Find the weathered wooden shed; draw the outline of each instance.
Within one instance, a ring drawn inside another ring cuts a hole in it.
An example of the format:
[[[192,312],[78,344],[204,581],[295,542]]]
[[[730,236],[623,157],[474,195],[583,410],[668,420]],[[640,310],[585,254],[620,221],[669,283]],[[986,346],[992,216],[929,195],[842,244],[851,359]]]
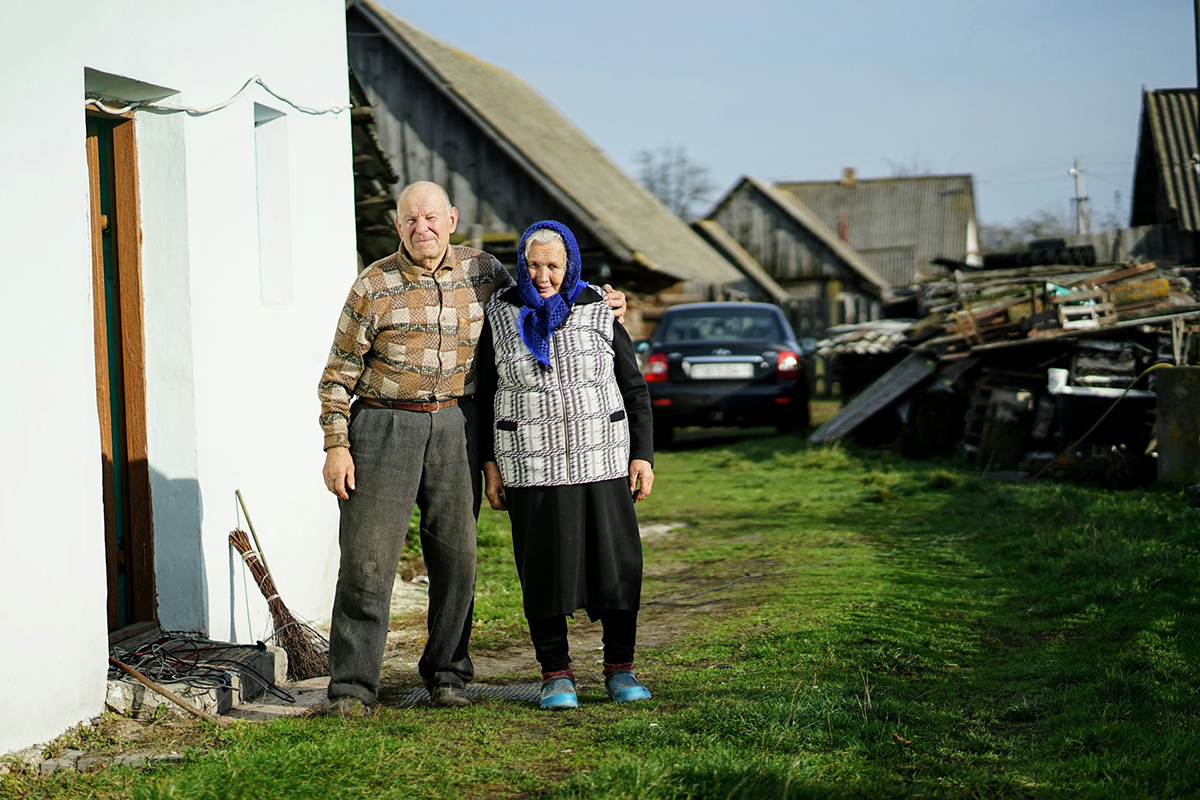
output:
[[[1144,258],[1194,260],[1200,252],[1196,246],[1200,237],[1200,139],[1198,135],[1198,112],[1197,89],[1144,90],[1130,223],[1138,243],[1129,249]]]
[[[982,265],[972,176],[968,174],[903,176],[866,179],[857,178],[853,169],[847,168],[839,181],[793,181],[776,183],[775,187],[801,203],[851,247],[894,289],[904,288],[923,278],[945,275],[945,268],[929,266],[937,258],[978,266]]]
[[[704,299],[733,296],[766,297],[764,292],[606,156],[598,146],[523,80],[426,34],[370,0],[351,0],[346,4],[349,61],[374,109],[379,140],[400,178],[391,191],[416,180],[431,180],[445,186],[459,212],[458,239],[476,243],[508,264],[515,264],[515,246],[520,233],[531,223],[547,217],[561,220],[575,231],[584,256],[585,276],[594,281],[609,280],[653,306],[659,293],[669,292]]]
[[[882,300],[889,287],[884,278],[799,200],[764,182],[747,175],[739,180],[718,202],[707,219],[726,231],[792,299],[790,315],[797,334],[821,336],[832,325],[878,319],[882,312]]]

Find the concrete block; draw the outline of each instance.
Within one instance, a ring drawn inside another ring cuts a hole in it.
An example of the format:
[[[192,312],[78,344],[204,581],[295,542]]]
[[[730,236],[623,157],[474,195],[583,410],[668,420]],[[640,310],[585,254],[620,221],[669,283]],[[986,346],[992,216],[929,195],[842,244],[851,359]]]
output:
[[[187,713],[172,701],[139,683],[130,683],[120,680],[108,681],[106,702],[122,714],[136,718],[152,718],[157,712],[161,705],[165,712],[173,716],[190,717]],[[216,715],[227,713],[232,706],[232,681],[228,680],[226,686],[200,690],[183,683],[165,683],[163,687],[178,695],[195,707]]]
[[[274,684],[281,685],[287,683],[288,668],[289,666],[287,652],[280,647],[273,645],[267,645],[267,650],[272,653],[274,660]]]
[[[68,759],[53,758],[42,761],[39,766],[39,771],[43,774],[47,774],[74,769],[76,763],[72,760]]]
[[[245,669],[231,672],[235,701],[239,703],[251,701],[265,693],[266,689],[266,684],[255,676],[260,676],[268,681],[279,682],[276,678],[276,659],[271,647],[242,659]]]
[[[177,753],[167,753],[163,754],[155,754],[148,759],[154,764],[169,764],[182,763],[184,760],[184,755]]]
[[[76,769],[80,771],[85,771],[94,769],[101,765],[107,764],[108,759],[103,757],[91,756],[79,758],[76,762]]]
[[[146,755],[132,754],[134,755],[123,755],[114,757],[112,762],[114,766],[122,766],[134,768],[139,768],[145,766],[146,762]]]

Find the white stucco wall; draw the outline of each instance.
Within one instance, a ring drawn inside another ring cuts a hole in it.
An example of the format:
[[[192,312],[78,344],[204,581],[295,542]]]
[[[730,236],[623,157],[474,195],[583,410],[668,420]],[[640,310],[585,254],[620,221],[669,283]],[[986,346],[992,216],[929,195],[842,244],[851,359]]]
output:
[[[256,87],[225,109],[203,116],[137,112],[147,384],[147,423],[160,621],[165,629],[200,631],[214,638],[253,641],[270,631],[264,602],[226,545],[228,533],[238,522],[233,490],[241,488],[285,601],[299,617],[327,618],[336,568],[336,504],[323,488],[315,390],[341,304],[356,270],[349,114],[305,115]],[[104,531],[96,401],[84,102],[85,68],[176,91],[162,102],[206,108],[230,97],[254,74],[299,105],[321,109],[348,104],[343,3],[339,0],[220,0],[184,5],[144,0],[114,0],[104,3],[9,3],[0,8],[0,332],[0,376],[0,638],[9,657],[0,662],[0,754],[48,739],[103,709],[107,649]],[[259,288],[254,132],[255,102],[287,114],[293,294],[289,304],[264,305]]]

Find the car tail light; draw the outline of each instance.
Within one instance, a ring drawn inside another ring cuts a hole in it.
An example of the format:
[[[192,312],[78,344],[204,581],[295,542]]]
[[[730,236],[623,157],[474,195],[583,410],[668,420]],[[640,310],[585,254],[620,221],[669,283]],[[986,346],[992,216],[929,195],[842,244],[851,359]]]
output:
[[[780,350],[777,355],[776,365],[777,377],[782,380],[798,378],[800,371],[800,359],[797,354],[789,350]]]
[[[647,382],[664,382],[668,380],[668,362],[665,354],[661,353],[655,353],[650,356],[645,365],[643,372],[644,377]]]

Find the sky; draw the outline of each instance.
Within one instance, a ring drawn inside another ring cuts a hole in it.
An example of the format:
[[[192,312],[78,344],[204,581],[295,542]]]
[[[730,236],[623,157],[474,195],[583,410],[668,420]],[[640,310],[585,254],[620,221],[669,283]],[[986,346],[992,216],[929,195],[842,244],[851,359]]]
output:
[[[707,168],[717,189],[713,202],[746,173],[768,181],[838,179],[847,166],[863,178],[884,177],[903,171],[974,174],[978,218],[982,224],[1005,224],[1046,210],[1069,219],[1076,185],[1068,170],[1080,159],[1093,220],[1115,213],[1127,224],[1143,89],[1194,87],[1197,81],[1193,3],[1184,0],[794,0],[664,2],[620,0],[597,2],[459,0],[452,4],[381,0],[388,9],[439,39],[520,76],[549,100],[628,173],[636,175],[636,155],[643,150],[682,146],[691,160]]]

